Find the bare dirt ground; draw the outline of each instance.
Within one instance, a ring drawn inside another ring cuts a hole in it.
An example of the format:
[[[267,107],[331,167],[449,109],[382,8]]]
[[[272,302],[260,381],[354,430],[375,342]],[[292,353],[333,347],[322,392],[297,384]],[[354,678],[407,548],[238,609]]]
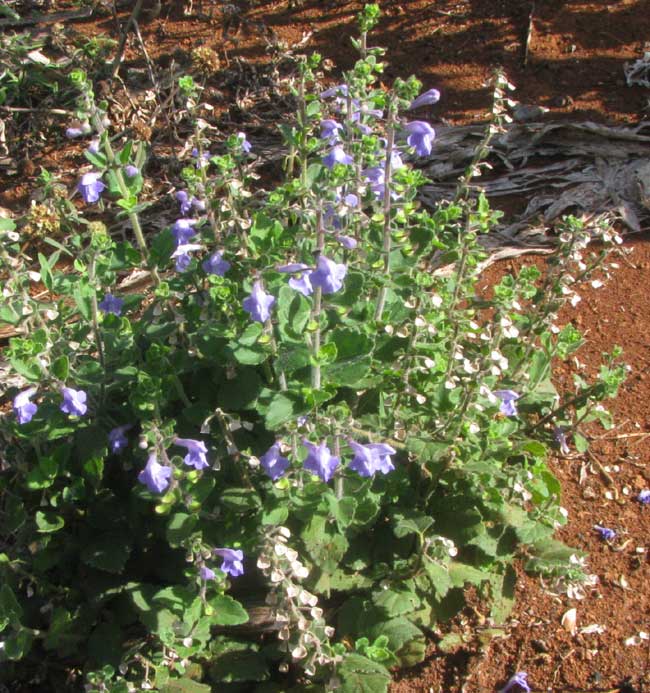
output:
[[[650,245],[647,227],[642,234],[627,235],[625,245],[633,251],[603,288],[584,287],[581,303],[561,316],[584,332],[588,343],[570,364],[558,365],[555,378],[559,388],[571,389],[573,373],[594,374],[603,352],[621,344],[632,371],[617,400],[610,404],[618,427],[607,433],[593,427],[593,458],[573,453],[551,461],[563,488],[563,504],[569,512],[569,524],[559,532],[560,539],[588,554],[589,571],[599,578],[581,601],[551,594],[538,579],[520,574],[516,608],[499,637],[482,638],[482,605],[475,599],[459,618],[432,634],[427,659],[415,669],[396,673],[391,693],[480,693],[499,690],[515,671],[527,671],[533,690],[628,693],[650,690],[650,595],[650,509],[635,501],[639,490],[650,487],[650,323],[647,288],[650,283]],[[650,89],[626,86],[623,66],[650,51],[650,2],[646,0],[383,0],[383,19],[371,42],[388,48],[385,83],[415,72],[427,88],[438,87],[443,97],[426,115],[435,124],[459,125],[484,120],[490,108],[490,90],[484,85],[495,67],[502,66],[517,86],[516,99],[550,109],[541,119],[585,121],[633,126],[650,117]],[[282,54],[318,51],[338,65],[328,77],[332,80],[356,58],[349,41],[361,3],[347,0],[305,0],[290,8],[286,0],[254,0],[186,6],[182,1],[164,2],[158,17],[143,16],[140,26],[151,65],[160,81],[176,67],[190,70],[193,50],[204,45],[215,50],[220,62],[205,82],[222,132],[246,129],[253,139],[271,131],[289,105],[272,92],[271,81],[288,69]],[[20,147],[14,162],[0,170],[0,206],[24,210],[39,166],[75,173],[81,148],[77,145],[35,141],[29,134],[29,118],[23,116]],[[121,73],[126,82],[109,94],[128,111],[128,102],[149,88],[142,48],[136,40],[129,40]],[[116,18],[107,13],[74,23],[73,30],[88,37],[104,34],[118,37]],[[493,265],[484,275],[483,287],[520,261],[544,262],[538,257]],[[445,654],[437,646],[443,634],[459,633],[462,644]],[[571,635],[560,623],[569,608],[577,608],[577,631]],[[619,534],[611,544],[601,540],[593,525],[609,526]],[[66,125],[53,118],[48,125],[60,133]],[[54,10],[70,9],[75,3],[58,2]],[[156,129],[149,133],[155,151],[158,144]],[[116,16],[123,23],[128,16],[128,7]],[[32,32],[49,31],[35,25]]]

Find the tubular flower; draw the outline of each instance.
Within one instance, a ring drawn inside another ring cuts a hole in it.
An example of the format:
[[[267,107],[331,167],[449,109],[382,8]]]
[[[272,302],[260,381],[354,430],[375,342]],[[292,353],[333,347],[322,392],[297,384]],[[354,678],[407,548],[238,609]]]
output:
[[[63,396],[63,401],[60,407],[61,411],[70,415],[81,416],[85,415],[87,411],[87,403],[86,405],[87,395],[83,390],[76,390],[71,388],[63,387],[61,391]]]
[[[432,88],[425,92],[419,96],[412,102],[407,110],[411,110],[425,106],[432,105],[438,102],[440,98],[440,92],[436,89]]]
[[[37,391],[37,387],[31,387],[19,393],[13,400],[13,409],[19,424],[29,423],[38,409],[37,405],[30,401]]]
[[[517,416],[516,400],[520,398],[519,394],[511,390],[495,390],[493,394],[497,396],[501,401],[500,412],[506,416]]]
[[[107,293],[98,305],[99,309],[106,313],[110,313],[120,317],[124,303],[123,299],[116,297],[109,293]]]
[[[96,172],[90,172],[83,175],[77,187],[78,190],[81,194],[86,204],[90,204],[98,202],[103,191],[106,187],[101,178],[102,173]]]
[[[340,459],[336,456],[332,456],[330,451],[325,442],[323,442],[318,446],[311,443],[305,439],[302,444],[309,452],[303,464],[304,468],[319,477],[326,483],[330,480],[340,463]]]
[[[280,455],[280,443],[276,441],[260,459],[261,466],[269,477],[274,481],[283,476],[290,464],[289,459]]]
[[[225,573],[235,577],[242,575],[244,573],[243,562],[243,553],[241,550],[237,550],[226,548],[221,548],[219,549],[214,549],[213,554],[220,556],[223,560],[221,570]]]
[[[228,261],[224,260],[220,251],[215,251],[212,255],[203,262],[202,266],[206,274],[210,274],[218,276],[224,276],[226,272],[230,269],[231,265]]]
[[[390,456],[396,452],[391,446],[384,444],[372,444],[362,445],[349,439],[348,443],[356,455],[348,467],[363,477],[372,477],[377,471],[386,474],[395,469]]]
[[[161,493],[167,489],[170,483],[169,480],[173,472],[172,467],[160,465],[157,460],[156,453],[150,453],[147,464],[143,470],[138,474],[138,481],[146,486],[153,493]]]
[[[338,264],[322,255],[318,259],[316,270],[312,271],[309,276],[310,283],[314,287],[320,287],[323,294],[330,294],[339,291],[343,285],[343,281],[347,272],[347,267],[343,264]]]
[[[184,462],[187,466],[191,466],[198,470],[203,469],[208,466],[207,456],[207,448],[204,442],[191,439],[176,438],[173,443],[186,448],[188,454],[184,458]]]
[[[423,121],[412,121],[403,126],[407,132],[407,143],[414,148],[419,156],[425,156],[431,154],[432,145],[435,135],[435,130],[427,123]]]
[[[323,163],[327,168],[332,169],[335,164],[349,165],[355,162],[354,161],[353,157],[347,154],[340,145],[335,145],[327,155],[322,158]]]
[[[172,227],[171,231],[177,246],[185,244],[198,233],[192,228],[196,223],[197,220],[185,218],[180,219],[176,220]]]
[[[242,306],[244,310],[250,314],[251,318],[255,321],[263,323],[270,318],[270,308],[275,304],[276,300],[272,295],[265,292],[260,281],[254,281],[253,288],[250,296],[244,300]]]
[[[113,428],[108,435],[109,445],[111,452],[115,454],[121,452],[128,444],[128,439],[124,433],[132,427],[131,423]]]

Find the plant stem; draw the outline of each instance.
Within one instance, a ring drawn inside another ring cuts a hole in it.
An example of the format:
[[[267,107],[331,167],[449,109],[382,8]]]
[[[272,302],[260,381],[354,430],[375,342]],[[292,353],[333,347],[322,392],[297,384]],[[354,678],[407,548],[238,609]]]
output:
[[[387,107],[388,111],[386,156],[384,172],[383,211],[383,238],[382,247],[384,280],[390,276],[391,228],[391,190],[392,168],[392,155],[394,146],[395,128],[395,112],[393,102],[389,99]],[[388,290],[385,283],[379,291],[374,317],[376,321],[380,321],[384,308]]]
[[[106,365],[101,334],[99,329],[98,312],[98,304],[95,285],[94,287],[95,275],[95,265],[96,259],[95,252],[91,250],[88,268],[88,278],[90,285],[93,289],[91,300],[92,325],[100,363],[103,372],[106,373]],[[100,393],[100,403],[103,404],[105,392],[105,380],[102,378]]]
[[[313,389],[318,390],[321,388],[321,372],[320,363],[318,362],[321,344],[320,317],[322,306],[322,288],[316,285],[313,292],[313,305],[310,319],[316,323],[315,331],[312,333],[311,346],[312,356],[313,360],[311,368],[311,385]],[[316,215],[316,252],[318,257],[323,250],[325,238],[322,216],[322,210],[319,208]]]

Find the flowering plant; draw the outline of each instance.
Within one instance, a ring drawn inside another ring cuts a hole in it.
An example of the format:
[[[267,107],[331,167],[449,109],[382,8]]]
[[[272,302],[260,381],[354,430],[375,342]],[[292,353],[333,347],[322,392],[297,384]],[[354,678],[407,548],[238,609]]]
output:
[[[472,583],[490,603],[490,619],[504,620],[513,601],[514,561],[526,546],[527,568],[575,582],[584,577],[572,551],[551,537],[564,520],[558,483],[545,463],[559,431],[584,450],[583,421],[608,418],[598,402],[615,394],[625,372],[613,353],[593,384],[582,380],[563,404],[549,379],[551,359],[571,355],[582,341],[574,327],[555,329],[556,310],[606,259],[606,253],[586,257],[590,235],[610,233],[568,218],[544,281],[534,267],[503,277],[488,300],[475,290],[484,251],[479,241],[498,217],[483,197],[468,194],[483,151],[502,123],[505,81],[496,80],[494,119],[454,199],[429,212],[420,206],[416,193],[426,178],[413,164],[435,146],[435,129],[408,112],[439,100],[437,89],[421,92],[418,80],[398,80],[389,92],[378,87],[382,49],[367,47],[367,32],[377,21],[377,7],[369,4],[361,14],[360,60],[339,86],[314,94],[319,56],[301,60],[293,92],[298,105],[296,122],[282,127],[288,150],[285,180],[268,193],[249,195],[255,140],[236,132],[216,156],[198,117],[180,190],[169,192],[178,220],[148,240],[141,226],[146,149],[127,140],[114,152],[103,109],[82,74],[75,77],[99,142],[85,154],[94,169],[81,177],[82,211],[70,209],[70,242],[37,261],[47,300],[32,296],[19,230],[3,221],[2,260],[11,269],[0,319],[21,330],[5,353],[24,386],[9,390],[14,410],[2,418],[3,535],[11,538],[1,556],[0,621],[4,629],[0,657],[11,663],[8,681],[28,674],[55,687],[64,660],[68,677],[83,671],[90,690],[209,690],[211,685],[248,681],[264,682],[293,668],[323,690],[386,690],[390,666],[415,664],[425,656],[425,631],[435,626]],[[113,240],[100,220],[114,211],[129,221],[135,243]],[[201,92],[189,77],[178,85],[192,114]],[[145,271],[150,286],[145,294],[129,289],[130,276]],[[73,272],[57,262],[74,248]]]

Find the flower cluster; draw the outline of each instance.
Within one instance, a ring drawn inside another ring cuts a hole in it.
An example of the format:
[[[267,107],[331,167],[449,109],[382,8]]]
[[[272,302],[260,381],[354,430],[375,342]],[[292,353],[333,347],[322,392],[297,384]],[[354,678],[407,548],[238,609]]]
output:
[[[391,456],[396,454],[396,450],[389,445],[372,443],[364,445],[349,439],[348,443],[355,455],[349,465],[349,469],[366,478],[373,477],[376,473],[387,474],[395,469]],[[326,483],[330,481],[341,464],[341,458],[337,455],[333,455],[325,440],[316,445],[303,438],[302,445],[308,451],[302,467]],[[274,481],[282,477],[290,466],[289,459],[281,455],[281,443],[276,441],[260,459],[261,466],[267,475]]]

